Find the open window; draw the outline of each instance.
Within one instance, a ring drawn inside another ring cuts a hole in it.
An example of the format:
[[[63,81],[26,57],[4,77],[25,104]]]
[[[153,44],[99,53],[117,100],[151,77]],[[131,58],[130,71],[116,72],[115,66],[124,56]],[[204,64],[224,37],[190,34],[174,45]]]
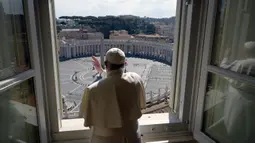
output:
[[[34,70],[37,72],[35,77],[41,77],[35,82],[42,82],[40,86],[36,90],[42,91],[43,95],[37,97],[38,103],[42,104],[43,109],[39,108],[40,116],[48,122],[42,123],[40,130],[45,131],[41,133],[51,133],[49,140],[56,141],[89,141],[90,131],[83,127],[83,119],[62,119],[64,118],[75,117],[75,112],[71,112],[69,116],[69,111],[75,111],[79,101],[75,102],[72,101],[68,103],[65,99],[63,103],[62,97],[67,97],[70,95],[75,98],[83,95],[68,91],[79,89],[94,80],[93,76],[90,72],[87,80],[84,71],[90,71],[92,66],[81,66],[88,61],[77,61],[72,59],[82,58],[87,58],[84,56],[91,56],[91,54],[100,55],[107,50],[106,48],[114,47],[118,47],[123,49],[129,57],[134,56],[142,58],[156,59],[152,63],[162,64],[162,60],[165,65],[172,63],[172,78],[168,67],[161,68],[155,67],[152,72],[157,76],[151,78],[152,82],[149,88],[148,99],[154,99],[153,94],[158,95],[167,95],[167,100],[162,102],[161,96],[156,96],[154,101],[147,104],[152,107],[167,101],[166,107],[171,110],[164,113],[144,115],[140,120],[140,129],[143,136],[142,138],[144,142],[148,141],[161,140],[180,141],[192,139],[191,132],[192,118],[194,108],[192,102],[195,98],[197,82],[196,77],[199,73],[199,59],[202,51],[199,47],[200,41],[199,37],[203,37],[203,30],[198,32],[198,29],[203,28],[202,22],[206,19],[199,19],[203,15],[203,11],[207,12],[207,3],[199,0],[190,1],[186,0],[177,1],[176,8],[175,28],[174,37],[174,44],[162,43],[162,41],[167,42],[173,42],[166,39],[156,39],[156,41],[150,41],[155,37],[145,37],[150,40],[144,39],[144,35],[138,35],[137,40],[122,40],[113,38],[126,38],[130,35],[118,36],[113,32],[111,36],[113,40],[103,39],[101,34],[88,34],[87,30],[78,31],[82,33],[80,38],[91,38],[93,39],[83,42],[64,41],[67,39],[59,39],[58,35],[59,29],[57,27],[54,1],[40,1],[34,0],[29,13],[35,14],[32,26],[34,29],[29,32],[34,34],[31,41],[37,39],[38,53],[33,55],[36,62],[35,66],[41,67],[40,70]],[[70,67],[64,67],[59,63],[59,59],[67,63],[69,58],[75,63],[80,66],[81,71],[72,71],[73,64],[68,63]],[[160,76],[156,75],[155,72],[163,72],[163,82],[162,91],[157,88],[153,89],[154,81],[159,80]],[[66,81],[65,80],[68,75],[71,82],[77,82],[78,86],[69,89],[71,86],[64,87]],[[145,63],[141,64],[133,63],[132,66],[139,72],[149,72],[144,69],[142,71],[139,66],[145,67]],[[59,69],[64,69],[70,69],[73,73],[59,73]],[[47,113],[45,116],[40,112],[46,109]],[[46,103],[40,100],[42,97],[46,99]],[[62,94],[64,89],[68,90],[66,94]],[[69,34],[66,36],[78,36],[75,34]],[[101,46],[105,48],[105,51],[100,50]],[[74,17],[74,21],[81,17]],[[46,125],[50,130],[49,132],[45,127]],[[146,20],[154,20],[146,18],[142,18]],[[147,28],[152,26],[148,23]],[[100,36],[99,40],[94,38]],[[73,21],[69,21],[71,26]],[[151,87],[154,91],[149,91]],[[67,108],[63,108],[64,103]],[[162,96],[164,100],[165,96]]]
[[[48,30],[55,34],[50,41],[51,44],[56,44],[53,51],[50,49],[44,49],[44,56],[52,56],[54,59],[45,59],[46,68],[46,80],[52,81],[57,84],[51,86],[48,92],[54,95],[49,97],[50,112],[52,116],[51,119],[54,133],[53,140],[66,140],[70,137],[75,136],[77,140],[87,140],[90,134],[87,128],[83,128],[83,119],[77,119],[81,97],[82,97],[84,88],[93,82],[99,77],[93,69],[90,56],[94,55],[98,57],[102,63],[104,54],[110,47],[119,47],[127,54],[127,71],[132,71],[136,72],[142,76],[147,84],[147,109],[143,112],[148,113],[158,113],[145,115],[140,120],[141,130],[144,140],[161,140],[157,136],[162,133],[162,139],[169,139],[169,135],[172,131],[179,132],[186,134],[188,141],[191,137],[188,129],[189,111],[184,109],[189,109],[191,97],[190,96],[191,92],[182,91],[188,88],[186,76],[195,72],[191,72],[192,66],[185,66],[186,64],[194,62],[196,59],[189,59],[193,54],[184,55],[190,51],[189,45],[193,43],[195,48],[195,42],[192,43],[190,34],[194,32],[190,29],[193,24],[189,17],[197,16],[195,13],[187,14],[193,10],[193,6],[191,1],[177,1],[176,5],[175,32],[171,32],[168,36],[151,35],[140,34],[136,31],[132,31],[128,34],[125,30],[113,31],[104,33],[104,29],[100,29],[100,21],[97,28],[91,21],[95,20],[96,23],[102,19],[102,23],[109,19],[112,23],[119,20],[125,22],[125,18],[131,25],[133,20],[137,22],[133,29],[138,27],[142,30],[149,32],[149,28],[152,24],[156,25],[156,19],[140,17],[140,18],[126,15],[117,17],[110,16],[104,17],[74,17],[67,16],[57,20],[50,19],[47,24],[43,19],[42,29],[46,29],[49,24],[52,29]],[[163,34],[167,34],[164,29],[166,27],[171,29],[172,23],[159,25],[157,30]],[[52,2],[50,8],[52,12],[50,17],[55,17],[55,8]],[[78,23],[77,27],[82,29],[68,29],[68,26]],[[49,73],[53,68],[55,76]],[[172,22],[162,19],[163,23]],[[49,37],[49,36],[42,37],[42,41]],[[194,35],[192,40],[196,41]],[[167,0],[163,2],[169,4]],[[56,60],[56,64],[51,62]],[[114,26],[123,26],[120,24]],[[58,29],[55,31],[51,31],[53,29]],[[42,13],[41,17],[45,17]],[[106,29],[108,25],[104,25]]]
[[[87,130],[83,125],[83,119],[78,119],[79,107],[85,88],[100,78],[100,77],[92,66],[91,55],[97,56],[100,62],[104,64],[104,55],[109,48],[117,47],[123,50],[127,57],[127,64],[125,68],[126,71],[132,71],[138,73],[143,78],[145,86],[146,94],[147,108],[141,112],[145,114],[140,120],[140,124],[143,125],[144,139],[146,136],[146,132],[149,133],[151,128],[155,128],[151,125],[156,125],[156,130],[152,132],[162,132],[165,130],[172,130],[162,126],[171,123],[181,123],[179,116],[179,98],[178,93],[175,98],[174,92],[171,88],[175,88],[173,70],[178,70],[172,67],[178,65],[173,63],[179,60],[172,60],[175,53],[175,58],[183,58],[183,55],[177,55],[179,51],[174,51],[174,42],[180,39],[185,40],[184,34],[180,38],[180,32],[186,32],[185,30],[181,31],[174,31],[177,23],[179,28],[184,27],[187,15],[181,13],[185,13],[188,4],[183,1],[177,4],[169,0],[163,2],[159,6],[155,5],[157,1],[144,2],[148,8],[156,9],[165,8],[167,12],[161,14],[165,14],[177,11],[177,15],[170,18],[163,18],[159,19],[155,18],[132,16],[133,13],[125,13],[114,16],[61,16],[56,20],[57,28],[57,39],[58,44],[56,57],[59,58],[59,81],[60,92],[57,98],[60,104],[60,108],[58,114],[60,117],[60,131]],[[56,4],[62,5],[62,1],[55,1],[55,10],[62,8]],[[115,1],[122,6],[136,2],[128,2]],[[177,50],[179,46],[184,47],[183,42],[179,45],[175,45]],[[105,6],[112,4],[110,0],[109,2],[102,5]],[[180,125],[180,130],[184,129],[184,125]],[[137,8],[142,10],[141,4]],[[180,68],[182,63],[178,63]],[[182,78],[179,73],[178,78]],[[176,83],[181,85],[181,82]],[[151,11],[151,9],[146,10]]]
[[[198,102],[195,132],[194,133],[196,139],[201,142],[218,142],[225,143],[229,142],[233,143],[238,142],[254,142],[254,133],[255,89],[255,78],[254,80],[255,71],[254,67],[255,63],[254,57],[255,59],[254,27],[255,29],[254,18],[255,15],[254,10],[255,2],[250,0],[218,0],[218,1],[209,1],[209,8],[207,17],[206,32],[204,47],[202,69],[200,80],[200,88]]]
[[[0,1],[0,75],[0,127],[1,125],[0,134],[0,142],[23,142],[32,143],[40,141],[43,142],[47,142],[48,138],[46,130],[46,125],[44,103],[41,68],[38,58],[39,52],[37,40],[37,35],[35,25],[35,19],[33,3],[32,1],[18,0],[10,0],[6,1]]]
[[[127,63],[124,68],[124,72],[136,72],[141,76],[144,82],[146,97],[146,108],[142,111],[144,114],[155,113],[169,113],[171,109],[169,105],[170,92],[172,87],[172,64],[175,21],[176,1],[167,0],[161,3],[154,1],[109,1],[103,2],[95,1],[86,6],[82,15],[68,16],[63,16],[63,10],[70,12],[69,7],[65,7],[62,1],[56,0],[55,10],[58,17],[56,21],[57,25],[58,47],[60,86],[60,92],[62,100],[62,111],[63,109],[62,119],[73,119],[78,118],[82,98],[85,88],[103,77],[98,73],[92,64],[92,60],[91,56],[96,56],[103,66],[105,53],[111,48],[116,47],[122,49],[125,53]],[[107,7],[109,11],[102,12],[98,7]],[[127,8],[120,10],[115,5],[122,7],[127,4]],[[157,9],[162,9],[162,13],[156,13]],[[131,8],[130,5],[135,5],[135,9]],[[154,19],[149,16],[159,16]],[[93,6],[93,11],[88,10]],[[72,5],[77,7],[78,3]],[[167,7],[163,5],[172,5]],[[66,0],[65,4],[69,4]]]

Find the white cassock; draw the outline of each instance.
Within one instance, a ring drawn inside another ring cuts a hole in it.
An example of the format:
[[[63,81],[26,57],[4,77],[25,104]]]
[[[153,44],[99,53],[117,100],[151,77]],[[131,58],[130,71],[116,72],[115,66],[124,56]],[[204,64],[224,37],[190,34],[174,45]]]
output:
[[[141,109],[145,108],[145,95],[144,86],[141,78],[138,74],[130,72],[124,74],[122,70],[115,70],[107,73],[107,77],[101,80],[94,83],[87,88],[83,97],[80,110],[80,114],[84,119],[84,126],[91,128],[93,132],[92,134],[91,143],[140,143],[140,136],[138,130],[138,124],[137,120],[142,116]]]
[[[229,137],[227,137],[233,141],[230,142],[234,143],[249,142],[255,142],[255,86],[251,84],[249,84],[228,78],[227,79],[230,83],[229,87],[228,88],[228,95],[226,99],[224,113],[224,124],[226,127],[227,132]],[[224,65],[226,60],[225,58],[221,65],[221,67],[243,74],[253,77],[255,77],[255,59],[248,59],[244,60],[236,61],[229,65]]]

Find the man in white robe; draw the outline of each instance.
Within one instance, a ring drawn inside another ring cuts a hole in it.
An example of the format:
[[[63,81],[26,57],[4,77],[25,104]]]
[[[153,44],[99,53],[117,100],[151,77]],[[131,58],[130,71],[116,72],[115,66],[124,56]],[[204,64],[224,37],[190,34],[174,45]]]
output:
[[[106,54],[105,67],[106,65],[106,72],[102,69],[98,60],[94,56],[93,58],[95,67],[98,72],[103,75],[103,79],[92,84],[87,88],[86,87],[85,91],[80,108],[80,116],[84,118],[84,126],[92,128],[92,134],[91,143],[140,143],[140,137],[138,129],[138,119],[142,116],[141,109],[145,108],[145,92],[143,82],[141,78],[138,74],[131,72],[124,73],[123,68],[125,64],[125,55],[123,51],[117,48],[111,48]]]
[[[233,143],[250,142],[255,142],[255,136],[254,138],[255,132],[255,87],[254,85],[243,82],[230,78],[226,78],[229,82],[228,91],[225,103],[224,116],[224,124],[226,128],[228,135],[229,142]],[[243,60],[237,60],[231,63],[228,62],[227,54],[220,65],[222,68],[237,72],[241,74],[247,75],[254,78],[255,76],[255,42],[246,42],[244,46],[245,54]]]

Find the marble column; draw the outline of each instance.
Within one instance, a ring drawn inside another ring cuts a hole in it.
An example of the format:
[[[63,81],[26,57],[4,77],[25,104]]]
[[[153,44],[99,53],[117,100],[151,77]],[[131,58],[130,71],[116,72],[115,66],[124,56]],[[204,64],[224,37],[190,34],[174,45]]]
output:
[[[135,49],[135,54],[137,55],[138,54],[138,50],[136,45],[134,45]]]
[[[166,50],[164,48],[164,60],[166,60]]]
[[[66,57],[66,47],[63,47],[63,56]]]
[[[74,47],[71,47],[71,58],[74,57]]]
[[[127,45],[129,44],[124,43],[124,53],[127,54],[128,52],[128,50]]]
[[[155,47],[153,47],[153,57],[155,57]]]
[[[149,58],[151,55],[151,49],[150,45],[148,45],[149,53]]]
[[[89,51],[90,56],[92,53],[90,45],[88,45]]]
[[[141,55],[142,57],[144,52],[143,49],[139,43],[138,44],[139,48],[141,52]]]
[[[88,47],[89,46],[85,45],[85,52],[87,56],[88,54]]]
[[[69,48],[71,47],[66,47],[66,57],[69,58]]]
[[[85,53],[85,49],[83,45],[82,47],[82,54],[84,57]]]
[[[91,46],[92,51],[92,55],[94,55],[95,51],[93,43]]]
[[[82,54],[81,50],[81,46],[79,46],[79,56],[83,55]]]
[[[68,46],[67,49],[67,57],[70,58],[70,48],[72,48]]]
[[[74,46],[74,57],[77,57],[77,46]]]
[[[80,56],[80,46],[77,46],[77,56]]]
[[[68,51],[69,47],[67,45],[65,48],[66,57],[68,58],[69,56],[68,55]]]
[[[105,38],[101,37],[100,42],[100,61],[102,66],[104,66],[104,58],[105,50],[104,43],[104,39]]]
[[[146,56],[146,49],[147,51],[146,46],[145,48],[142,44],[141,46],[143,49],[143,56]]]
[[[75,57],[76,55],[75,46],[71,49],[73,49],[72,57]]]
[[[78,46],[75,46],[75,51],[76,53],[75,55],[77,58],[78,54]]]
[[[69,56],[68,55],[68,51],[69,47],[65,47],[66,49],[66,55],[67,59]]]

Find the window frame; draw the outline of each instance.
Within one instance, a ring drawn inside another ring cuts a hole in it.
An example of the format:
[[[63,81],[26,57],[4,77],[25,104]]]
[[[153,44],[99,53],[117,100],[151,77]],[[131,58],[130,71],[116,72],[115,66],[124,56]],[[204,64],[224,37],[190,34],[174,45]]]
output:
[[[175,105],[178,106],[174,108],[178,115],[177,115],[181,121],[188,124],[190,133],[194,131],[195,121],[195,116],[197,100],[199,88],[199,81],[201,69],[203,51],[202,46],[204,42],[201,38],[204,38],[205,32],[205,24],[206,19],[205,14],[208,10],[207,9],[208,2],[201,0],[183,0],[184,8],[182,9],[183,13],[187,13],[186,21],[182,15],[184,25],[182,25],[182,30],[185,30],[182,33],[184,37],[178,41],[183,44],[179,48],[183,50],[178,52],[179,56],[179,63],[180,69],[175,72],[182,76],[178,78],[180,84],[175,84],[177,91],[179,87],[180,89],[175,95]]]
[[[176,74],[179,66],[178,61],[179,61],[178,58],[180,57],[179,54],[179,48],[177,47],[181,46],[181,43],[179,41],[183,38],[182,34],[180,34],[184,32],[182,30],[181,32],[181,27],[183,27],[183,23],[180,22],[183,21],[182,17],[183,11],[182,13],[183,6],[183,2],[178,0],[177,2],[176,11],[176,24],[175,29],[179,29],[177,30],[175,30],[174,37],[174,41],[175,41],[173,49],[174,49],[173,53],[172,64],[172,79],[173,83],[171,87],[171,92],[169,100],[170,101],[169,104],[170,108],[174,110],[175,111],[179,110],[177,109],[178,105],[177,100],[177,91],[175,90],[179,89],[176,87],[179,86],[178,80],[176,79],[179,79],[179,75]],[[178,42],[176,42],[177,40]]]
[[[29,52],[31,67],[29,70],[25,71],[13,76],[1,81],[0,82],[0,93],[1,93],[14,87],[18,85],[27,80],[32,79],[33,83],[34,92],[36,100],[36,104],[37,122],[37,126],[39,130],[39,137],[41,142],[47,142],[48,140],[48,135],[46,131],[47,129],[45,115],[46,115],[44,102],[45,102],[43,94],[42,78],[41,71],[41,65],[39,64],[38,55],[39,54],[38,47],[37,35],[35,28],[35,20],[34,9],[34,5],[32,0],[26,1],[28,0],[24,0],[23,3],[23,7],[25,18],[25,23],[27,31],[27,38],[28,42]]]
[[[209,65],[211,56],[210,56],[213,43],[214,35],[214,31],[216,16],[217,8],[217,4],[216,0],[210,0],[208,6],[207,20],[205,25],[206,25],[205,35],[203,47],[203,51],[201,71],[199,87],[199,91],[197,104],[196,117],[194,133],[194,138],[201,142],[205,142],[204,143],[208,142],[215,143],[214,141],[201,131],[202,121],[202,117],[204,101],[207,83],[207,79],[208,73],[207,65]]]
[[[176,93],[176,97],[175,103],[176,107],[174,108],[178,114],[179,119],[183,122],[189,124],[192,115],[191,108],[193,106],[192,99],[195,96],[194,87],[196,85],[195,81],[195,76],[196,72],[199,68],[192,65],[196,65],[199,60],[198,46],[197,45],[198,39],[197,34],[198,28],[199,28],[197,23],[201,22],[200,21],[199,18],[199,14],[201,10],[200,0],[186,0],[182,3],[184,4],[183,15],[183,17],[182,15],[184,26],[183,24],[182,29],[185,31],[182,33],[184,37],[179,41],[183,44],[182,46],[184,47],[180,47],[178,48],[182,50],[180,51],[179,52],[180,57],[178,60],[180,68],[181,69],[177,71],[177,76],[179,72],[179,93]],[[193,56],[196,55],[198,56]]]
[[[201,130],[202,124],[203,118],[202,120],[203,115],[204,103],[207,84],[208,73],[211,73],[217,76],[222,76],[231,78],[236,79],[240,81],[247,82],[254,84],[255,84],[255,78],[245,75],[229,70],[224,69],[210,64],[213,45],[214,40],[215,28],[216,15],[218,8],[218,1],[216,0],[209,1],[209,2],[207,18],[205,35],[203,47],[202,46],[203,52],[202,63],[201,70],[199,88],[198,98],[197,105],[195,121],[194,138],[200,142],[207,143],[216,143],[215,141],[203,132]]]
[[[193,89],[195,88],[196,82],[187,77],[195,78],[196,71],[200,70],[198,65],[197,67],[188,66],[188,64],[194,64],[199,62],[199,56],[194,58],[192,54],[199,55],[199,46],[197,46],[198,37],[193,35],[197,35],[198,26],[194,26],[199,22],[199,18],[200,8],[199,2],[202,0],[177,0],[177,7],[176,14],[178,17],[176,21],[176,25],[175,38],[175,44],[174,49],[182,49],[180,50],[174,50],[173,71],[175,73],[182,73],[177,76],[173,75],[173,89],[171,94],[175,96],[169,97],[173,99],[169,106],[174,108],[173,113],[168,114],[178,117],[182,123],[177,123],[175,127],[173,124],[164,124],[164,126],[169,126],[170,130],[161,130],[161,125],[154,124],[143,126],[144,130],[149,131],[153,130],[153,128],[160,128],[161,132],[155,132],[155,138],[160,139],[156,136],[165,132],[170,133],[179,129],[184,129],[183,132],[190,136],[191,129],[189,122],[194,120],[190,118],[192,111],[188,109],[193,106],[192,99],[196,93]],[[46,89],[48,106],[49,126],[53,141],[62,141],[72,139],[77,141],[79,134],[82,139],[89,137],[91,132],[88,130],[84,130],[64,132],[60,132],[62,118],[61,117],[62,112],[61,107],[60,91],[59,86],[58,62],[56,62],[58,59],[56,51],[57,44],[56,42],[57,38],[56,33],[55,20],[54,1],[52,0],[47,3],[40,1],[37,2],[37,18],[40,36],[38,37],[41,44],[40,59],[41,57],[44,69],[43,73],[44,77],[44,85]],[[170,138],[169,134],[164,134],[161,138],[165,137]],[[185,129],[177,125],[186,125]],[[187,52],[184,56],[183,51]],[[179,90],[174,88],[178,86]],[[192,91],[187,89],[192,88]],[[52,83],[50,85],[45,83]],[[66,136],[67,132],[69,136]],[[183,61],[183,63],[178,61]]]
[[[27,19],[29,19],[28,23],[27,24],[29,28],[28,27],[29,39],[29,46],[32,47],[32,55],[31,57],[33,58],[32,63],[32,67],[33,67],[35,71],[34,82],[34,86],[36,99],[37,109],[37,117],[40,134],[40,141],[43,142],[47,142],[49,137],[49,135],[47,131],[46,115],[45,106],[45,102],[43,86],[42,77],[42,71],[41,73],[42,68],[40,64],[40,62],[38,58],[39,54],[39,48],[37,36],[36,27],[35,17],[34,6],[34,1],[30,0],[29,1],[25,1],[25,3],[27,6]]]
[[[57,97],[59,97],[60,90],[59,85],[59,77],[57,71],[58,66],[57,57],[57,50],[56,33],[56,29],[54,24],[55,20],[53,13],[56,13],[52,10],[54,10],[54,1],[50,0],[48,1],[44,1],[34,0],[35,2],[35,6],[36,22],[38,34],[38,38],[40,49],[39,53],[40,63],[43,68],[42,69],[43,79],[43,83],[45,91],[46,94],[44,95],[46,100],[45,104],[46,112],[47,110],[47,115],[48,125],[47,123],[48,131],[47,130],[51,137],[53,133],[58,133],[61,126],[61,118],[59,113],[61,110],[60,106],[61,106],[59,101],[58,101]],[[52,141],[52,137],[48,140]],[[47,84],[50,83],[52,84]]]

